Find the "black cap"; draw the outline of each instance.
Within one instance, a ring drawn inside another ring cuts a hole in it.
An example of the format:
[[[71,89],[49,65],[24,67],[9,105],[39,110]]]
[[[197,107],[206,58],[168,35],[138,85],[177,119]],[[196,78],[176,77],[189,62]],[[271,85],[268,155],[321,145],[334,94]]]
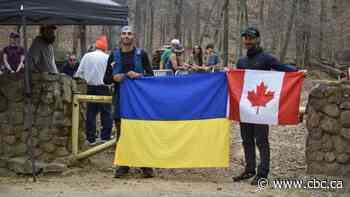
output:
[[[248,36],[254,37],[257,38],[255,37],[260,37],[260,34],[257,28],[252,27],[248,27],[246,30],[241,33],[241,37]]]
[[[20,37],[18,33],[14,32],[11,32],[9,35],[10,38],[19,38]]]

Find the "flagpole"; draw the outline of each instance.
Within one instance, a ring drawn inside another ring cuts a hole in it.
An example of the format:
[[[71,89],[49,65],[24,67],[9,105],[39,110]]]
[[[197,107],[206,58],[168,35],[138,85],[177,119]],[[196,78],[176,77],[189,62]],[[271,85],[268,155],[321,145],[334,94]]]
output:
[[[26,139],[27,153],[29,154],[29,158],[31,162],[32,170],[32,174],[33,182],[36,182],[36,170],[33,145],[32,127],[33,119],[32,114],[33,116],[32,103],[32,93],[31,66],[28,62],[27,43],[26,24],[26,18],[24,12],[24,6],[25,5],[21,4],[20,11],[22,16],[23,34],[23,41],[25,57],[24,66],[24,76],[25,98],[25,108],[24,113],[25,111],[24,120],[24,129],[28,131],[28,134]]]

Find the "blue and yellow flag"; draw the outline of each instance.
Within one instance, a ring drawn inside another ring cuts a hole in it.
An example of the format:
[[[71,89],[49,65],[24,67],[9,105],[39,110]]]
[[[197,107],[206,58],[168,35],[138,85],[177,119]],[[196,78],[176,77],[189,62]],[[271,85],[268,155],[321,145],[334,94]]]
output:
[[[121,85],[120,93],[121,117],[122,117],[121,134],[116,150],[115,165],[139,167],[174,168],[229,167],[229,132],[230,122],[226,117],[228,92],[225,73],[212,73],[210,74],[198,74],[179,76],[149,77],[143,78],[136,80],[125,80]]]

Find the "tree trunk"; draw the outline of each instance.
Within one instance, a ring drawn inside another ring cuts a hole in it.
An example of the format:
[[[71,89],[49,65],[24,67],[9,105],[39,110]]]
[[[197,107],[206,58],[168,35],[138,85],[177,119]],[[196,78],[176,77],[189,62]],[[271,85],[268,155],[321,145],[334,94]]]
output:
[[[240,0],[239,5],[239,11],[240,15],[239,20],[240,32],[244,31],[248,24],[248,13],[245,13],[249,10],[247,8],[247,4],[246,0]],[[236,63],[241,56],[242,56],[243,52],[243,44],[240,37],[240,39],[238,51],[237,59]]]
[[[142,31],[141,23],[141,19],[142,15],[141,10],[141,5],[142,1],[140,0],[136,0],[135,11],[135,20],[134,18],[135,24],[135,26],[136,38],[137,36],[136,41],[136,45],[139,46],[140,46],[141,42],[140,43],[141,35],[141,29]]]
[[[305,28],[304,33],[304,50],[305,54],[304,61],[304,66],[309,66],[310,62],[311,54],[310,46],[311,32],[311,21],[310,17],[311,13],[311,9],[310,0],[304,0],[305,5],[304,18],[304,24]]]
[[[264,27],[264,14],[265,0],[260,0],[259,3],[260,4],[259,7],[260,11],[259,9],[259,28],[261,31]]]
[[[176,38],[181,39],[182,32],[181,27],[182,22],[183,6],[183,0],[176,0],[175,2],[176,6],[176,10],[177,10],[176,14],[175,23],[175,33],[176,31],[175,36]]]
[[[153,46],[153,42],[154,26],[154,2],[152,1],[150,1],[150,24],[149,29],[150,27],[149,40],[149,52],[150,56],[152,54]]]
[[[77,55],[78,51],[78,44],[79,30],[78,26],[73,26],[73,40],[72,53],[76,55]]]
[[[229,0],[227,0],[225,1],[224,10],[224,27],[223,50],[223,65],[226,66],[228,65],[229,53],[229,9],[230,11],[229,6],[230,8]]]
[[[210,6],[210,10],[206,13],[211,13],[207,15],[206,23],[205,24],[202,31],[201,30],[200,43],[198,44],[202,45],[204,38],[208,33],[208,28],[211,18],[213,15],[215,11],[215,6],[217,3],[218,2],[214,1],[211,7]]]
[[[290,18],[288,24],[286,32],[286,34],[283,46],[282,47],[280,55],[280,61],[283,62],[285,61],[286,53],[287,55],[287,50],[290,39],[293,26],[295,18],[296,8],[296,0],[293,0],[292,3],[292,9],[290,14]]]
[[[195,40],[196,44],[199,44],[200,43],[200,39],[201,31],[200,33],[201,27],[200,29],[201,25],[200,20],[201,20],[200,18],[200,14],[201,4],[199,1],[196,5],[196,10],[195,25]]]
[[[324,34],[324,30],[323,28],[326,24],[326,17],[327,19],[326,12],[326,8],[327,4],[326,0],[321,0],[320,18],[320,37],[318,49],[318,58],[321,59],[322,59],[323,55],[323,50]]]
[[[142,29],[140,37],[141,37],[141,46],[138,47],[145,48],[146,48],[147,42],[147,36],[148,32],[147,29],[148,19],[147,21],[148,9],[147,9],[149,6],[149,0],[147,0],[146,3],[146,5],[143,5],[142,10]]]
[[[85,54],[87,50],[86,37],[86,25],[81,25],[79,29],[80,29],[79,34],[80,34],[79,38],[80,36],[80,53],[81,57]]]

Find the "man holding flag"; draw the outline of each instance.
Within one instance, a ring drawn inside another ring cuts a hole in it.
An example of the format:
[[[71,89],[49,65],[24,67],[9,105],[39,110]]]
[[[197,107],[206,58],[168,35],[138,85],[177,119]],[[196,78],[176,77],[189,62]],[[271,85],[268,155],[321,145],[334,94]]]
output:
[[[237,118],[240,122],[240,128],[246,164],[244,172],[238,176],[233,177],[234,182],[240,181],[254,177],[251,183],[253,185],[257,185],[260,179],[265,179],[268,177],[270,165],[270,150],[268,138],[269,132],[269,125],[265,124],[247,123],[243,117],[241,111]],[[260,46],[260,35],[259,30],[253,27],[248,27],[241,35],[243,39],[243,42],[247,50],[247,56],[239,59],[237,65],[237,69],[262,70],[268,71],[273,70],[289,72],[298,70],[293,66],[281,65],[277,59],[271,55],[263,51],[263,50]],[[273,99],[273,92],[269,91],[265,96],[264,99],[256,99],[255,92],[249,91],[247,98],[250,101],[255,99],[257,103],[258,103],[262,100],[269,101]],[[255,145],[257,145],[260,155],[260,163],[256,172],[256,158]],[[257,86],[257,93],[263,91],[264,93],[266,87],[262,81],[261,84]],[[258,115],[259,111],[259,104],[255,104],[257,105],[256,112]],[[243,80],[245,84],[250,82],[247,80]],[[239,110],[239,107],[235,110]],[[255,106],[253,103],[252,106]]]
[[[135,35],[132,26],[125,26],[121,29],[120,40],[120,48],[117,48],[112,51],[108,60],[108,65],[113,67],[112,75],[115,86],[115,96],[113,97],[114,111],[114,116],[115,124],[117,128],[117,142],[121,134],[120,105],[120,85],[126,78],[133,79],[137,79],[143,76],[144,74],[149,75],[153,75],[153,73],[149,59],[147,54],[144,50],[135,47]],[[120,166],[115,172],[115,178],[121,178],[126,175],[129,171],[129,166]],[[143,175],[144,178],[149,178],[153,177],[153,168],[142,167]]]

